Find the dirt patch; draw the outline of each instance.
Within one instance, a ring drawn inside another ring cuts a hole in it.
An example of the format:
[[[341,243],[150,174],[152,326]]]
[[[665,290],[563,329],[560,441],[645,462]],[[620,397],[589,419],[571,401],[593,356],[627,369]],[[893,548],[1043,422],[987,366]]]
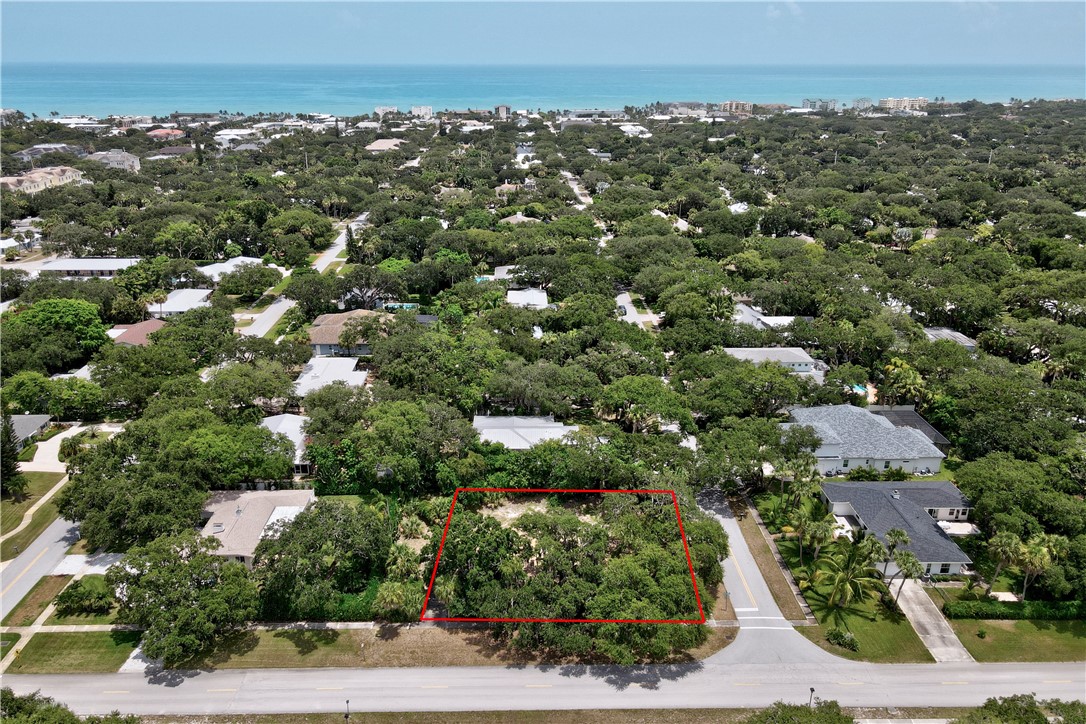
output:
[[[3,621],[3,625],[20,627],[32,625],[54,599],[67,585],[74,578],[69,575],[43,577],[8,614]]]
[[[511,527],[516,520],[526,513],[531,512],[541,513],[547,511],[547,504],[545,500],[515,502],[507,502],[496,508],[485,508],[479,511],[483,515],[496,519],[505,528]]]
[[[405,545],[416,553],[421,553],[430,540],[425,538],[409,538],[403,539],[402,537],[398,542]]]

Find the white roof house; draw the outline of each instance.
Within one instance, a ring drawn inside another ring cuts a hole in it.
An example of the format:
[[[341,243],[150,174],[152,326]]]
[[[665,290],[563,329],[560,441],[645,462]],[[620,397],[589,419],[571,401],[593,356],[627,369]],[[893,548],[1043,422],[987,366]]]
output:
[[[824,378],[823,371],[817,368],[817,362],[801,348],[795,347],[760,347],[756,348],[725,348],[723,351],[733,357],[757,364],[768,362],[774,362],[789,369],[798,376],[810,378],[819,384],[823,384]]]
[[[513,306],[534,309],[544,309],[548,306],[549,302],[546,292],[541,289],[530,288],[515,290],[511,289],[507,290],[506,297],[507,303]]]
[[[179,315],[197,308],[210,306],[209,298],[213,290],[208,289],[200,289],[187,288],[171,290],[163,303],[152,303],[148,305],[148,313],[157,318]]]
[[[199,270],[217,283],[223,274],[229,273],[234,271],[240,266],[244,264],[262,264],[262,259],[254,257],[238,256],[225,261],[206,265],[199,267]]]
[[[309,418],[305,416],[294,414],[281,414],[264,418],[259,424],[273,433],[281,434],[290,439],[294,446],[295,452],[294,458],[295,472],[308,472],[308,464],[305,459],[306,439],[303,429]]]
[[[40,268],[40,273],[50,273],[68,277],[96,277],[111,278],[122,270],[138,263],[139,258],[80,258],[74,257],[72,258],[60,258],[44,262]]]
[[[567,434],[578,431],[579,427],[575,425],[567,425],[555,421],[553,416],[498,416],[476,415],[473,420],[473,426],[479,434],[482,441],[490,443],[499,443],[512,450],[524,450],[542,442],[550,440],[562,440]]]
[[[746,304],[738,303],[735,308],[733,316],[733,321],[737,323],[746,324],[761,329],[777,328],[786,326],[794,321],[797,318],[793,316],[774,316],[766,315],[759,310]]]
[[[292,520],[316,499],[312,490],[278,490],[274,491],[221,491],[212,494],[204,510],[207,520],[202,530],[202,535],[218,539],[221,545],[214,554],[236,560],[251,568],[256,547],[278,522]]]
[[[311,358],[295,382],[295,391],[297,395],[303,396],[315,390],[337,381],[342,381],[350,386],[355,387],[363,386],[369,374],[365,371],[356,371],[357,358],[351,357],[323,357],[319,356]]]
[[[365,147],[365,150],[372,152],[383,152],[397,149],[402,144],[407,141],[404,139],[377,139]]]

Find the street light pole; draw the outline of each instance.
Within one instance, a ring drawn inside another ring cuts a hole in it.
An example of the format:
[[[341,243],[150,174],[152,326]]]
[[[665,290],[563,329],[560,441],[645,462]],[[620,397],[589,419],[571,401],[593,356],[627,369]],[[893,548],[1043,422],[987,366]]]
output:
[[[349,722],[351,717],[350,713],[349,704],[349,700],[346,700],[346,712],[344,716],[345,720],[345,722]]]
[[[816,688],[812,687],[810,689],[809,708],[813,708],[813,698],[815,693],[815,689]]]

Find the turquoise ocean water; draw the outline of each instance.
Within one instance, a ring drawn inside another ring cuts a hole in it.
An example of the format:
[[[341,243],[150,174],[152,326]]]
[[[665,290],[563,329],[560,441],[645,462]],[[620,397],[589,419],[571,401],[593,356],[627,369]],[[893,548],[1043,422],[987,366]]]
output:
[[[1083,98],[1086,94],[1086,66],[576,66],[498,66],[144,65],[4,63],[0,71],[0,106],[45,116],[53,110],[63,114],[166,114],[174,111],[325,112],[346,115],[369,113],[377,105],[431,105],[435,110],[508,104],[516,108],[566,109],[642,105],[658,101],[708,101],[739,100],[799,104],[804,97],[835,98],[849,106],[856,97],[920,96],[995,102],[1016,98]]]

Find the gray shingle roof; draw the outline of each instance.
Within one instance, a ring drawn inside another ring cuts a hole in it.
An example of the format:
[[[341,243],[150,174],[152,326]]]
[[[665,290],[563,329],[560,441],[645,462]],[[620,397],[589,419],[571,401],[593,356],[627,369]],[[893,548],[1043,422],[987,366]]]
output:
[[[884,543],[886,534],[892,527],[905,530],[911,542],[902,549],[912,551],[922,563],[971,563],[971,559],[958,547],[927,512],[926,508],[969,508],[971,504],[952,483],[945,481],[924,481],[920,482],[830,482],[821,484],[823,493],[830,502],[848,502],[867,529]],[[899,497],[894,497],[894,490],[899,491]]]
[[[832,431],[841,442],[841,455],[843,459],[862,458],[915,460],[921,458],[943,458],[944,456],[921,431],[907,427],[897,428],[888,420],[863,409],[849,405],[835,405],[809,408],[795,408],[789,411],[794,423],[814,426],[817,430],[824,429]]]
[[[20,442],[24,441],[36,433],[51,419],[51,415],[11,415],[12,426],[17,437]]]

